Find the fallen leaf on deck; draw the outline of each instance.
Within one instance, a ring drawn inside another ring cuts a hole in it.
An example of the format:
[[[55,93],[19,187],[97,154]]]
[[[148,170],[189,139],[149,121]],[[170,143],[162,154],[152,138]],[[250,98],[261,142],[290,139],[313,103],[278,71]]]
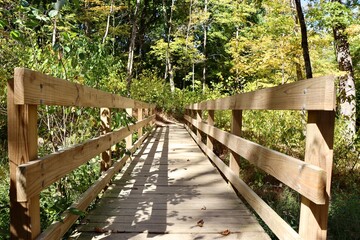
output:
[[[202,210],[206,210],[206,206],[204,206],[200,209]]]
[[[219,233],[222,234],[220,235],[226,236],[230,234],[231,233],[230,230],[227,229]]]
[[[204,223],[204,220],[202,219],[197,222],[197,226],[202,227],[203,227]]]
[[[108,231],[104,229],[99,227],[95,227],[94,230],[94,232],[99,233],[104,233]]]

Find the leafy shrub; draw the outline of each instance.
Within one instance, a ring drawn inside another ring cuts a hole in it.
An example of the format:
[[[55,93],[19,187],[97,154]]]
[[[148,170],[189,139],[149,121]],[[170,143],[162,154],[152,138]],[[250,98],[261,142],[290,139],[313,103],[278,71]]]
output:
[[[5,239],[9,239],[9,232],[10,224],[9,226],[10,218],[10,214],[9,209],[10,211],[9,198],[9,185],[10,187],[9,179],[9,175],[8,164],[4,164],[5,162],[8,163],[7,158],[1,152],[0,157],[1,162],[0,167],[0,240]]]
[[[360,230],[359,228],[360,224],[360,220],[359,216],[360,212],[360,204],[359,191],[357,189],[354,193],[338,192],[332,195],[329,216],[329,234],[333,239],[337,239],[352,240],[359,239],[360,235]]]

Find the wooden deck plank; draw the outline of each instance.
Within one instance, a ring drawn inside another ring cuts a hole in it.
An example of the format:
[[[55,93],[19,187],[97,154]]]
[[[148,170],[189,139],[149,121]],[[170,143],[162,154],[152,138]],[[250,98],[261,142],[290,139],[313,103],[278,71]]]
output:
[[[219,233],[213,234],[208,234],[210,233],[204,234],[199,233],[191,234],[160,234],[138,233],[110,233],[112,234],[106,233],[102,234],[90,233],[84,233],[77,239],[80,240],[92,239],[95,240],[99,239],[114,240],[143,240],[147,239],[162,240],[195,240],[193,239],[210,240],[222,239],[231,240],[255,240],[268,239],[268,236],[263,232],[244,232],[242,233],[231,233],[227,236],[224,236]]]
[[[270,239],[254,217],[190,137],[184,128],[174,125],[169,125],[164,127],[158,127],[150,138],[145,142],[143,147],[134,156],[133,161],[128,163],[116,177],[103,196],[97,207],[87,215],[82,224],[77,227],[77,233],[73,234],[73,239],[171,239],[217,239],[226,237],[219,233],[227,229],[232,233],[225,239]],[[196,224],[201,220],[205,221],[202,227]]]

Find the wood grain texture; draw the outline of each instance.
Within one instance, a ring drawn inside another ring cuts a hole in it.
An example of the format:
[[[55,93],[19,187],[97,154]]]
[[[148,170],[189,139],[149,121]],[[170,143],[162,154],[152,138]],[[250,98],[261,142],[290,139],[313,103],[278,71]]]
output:
[[[78,84],[70,82],[66,80],[46,75],[38,72],[23,68],[15,68],[15,104],[54,105],[67,106],[90,107],[127,108],[154,108],[155,105],[142,102],[120,96]]]
[[[235,188],[247,202],[256,212],[261,218],[269,227],[279,239],[301,239],[299,235],[267,204],[244,182],[238,177],[238,174],[236,174],[219,158],[215,154],[212,150],[208,149],[206,145],[198,141],[194,133],[189,131],[190,134],[200,147],[207,155]]]
[[[84,212],[90,204],[98,195],[110,181],[115,174],[117,174],[126,163],[130,156],[126,155],[118,161],[111,167],[105,172],[102,175],[89,189],[80,196],[79,200],[70,206],[70,208],[75,208]],[[66,212],[62,214],[62,222],[56,222],[51,225],[37,238],[38,240],[53,239],[59,239],[63,236],[79,217],[80,216],[76,215]],[[141,137],[129,150],[133,153],[143,142],[146,139],[150,132]]]
[[[213,126],[215,121],[214,122],[215,116],[215,111],[213,110],[208,110],[208,114],[207,123],[208,125]],[[214,142],[213,138],[209,137],[211,136],[206,135],[207,139],[206,141],[207,145],[207,147],[212,150],[213,150]],[[188,126],[191,124],[187,122]],[[184,115],[189,115],[187,114],[186,114]]]
[[[241,136],[242,126],[242,110],[232,110],[231,129],[231,133],[236,136]],[[230,157],[229,166],[234,172],[234,173],[238,175],[240,171],[240,156],[236,153],[234,151],[230,151]]]
[[[308,163],[267,148],[253,142],[231,134],[204,123],[199,124],[193,119],[185,115],[185,119],[201,130],[229,148],[232,151],[238,154],[253,164],[284,183],[304,196],[310,199],[317,204],[324,204],[326,197],[325,186],[326,188],[326,174],[324,170],[312,164]]]
[[[200,236],[205,239],[222,238],[221,232],[229,228],[231,233],[228,237],[232,239],[252,239],[270,239],[258,223],[256,219],[236,195],[232,189],[225,181],[190,137],[184,128],[174,125],[168,125],[162,127],[158,127],[151,137],[144,143],[144,147],[134,155],[134,160],[126,165],[106,191],[97,208],[92,211],[85,219],[83,224],[79,225],[72,239],[90,239],[95,236],[100,237],[104,231],[108,238],[125,239],[151,239],[175,239],[181,236],[189,238]],[[197,225],[200,220],[204,222],[202,226]]]
[[[7,107],[8,129],[8,153],[10,169],[10,231],[11,239],[34,239],[40,232],[40,209],[39,194],[35,195],[31,198],[24,202],[18,202],[17,199],[17,168],[20,164],[24,164],[37,158],[37,105],[27,105],[19,106],[14,104],[14,84],[13,80],[9,80],[7,88]]]
[[[333,144],[334,134],[335,112],[331,111],[326,112],[322,111],[309,111],[308,117],[306,143],[305,158],[305,162],[313,164],[322,168],[327,172],[327,180],[325,204],[319,205],[311,201],[307,197],[302,197],[301,203],[300,216],[299,233],[303,239],[316,239],[323,240],[327,239],[327,229],[328,215],[331,181],[331,177],[333,161]]]
[[[263,89],[252,92],[244,93],[220,99],[205,101],[187,106],[188,109],[201,110],[266,110],[323,110],[334,111],[336,104],[336,93],[333,76],[324,76],[326,77],[321,77],[304,80],[282,85],[276,87]]]
[[[144,109],[140,108],[138,109],[137,110],[137,120],[139,121],[143,120],[143,110]],[[143,129],[142,127],[138,129],[138,137],[141,137],[143,134]]]
[[[126,149],[130,149],[131,148],[133,139],[132,134],[129,134],[129,135],[125,137],[126,147]],[[132,117],[133,115],[133,109],[131,108],[126,108],[126,112],[128,116],[128,117]]]
[[[106,134],[70,148],[63,151],[54,153],[46,156],[38,160],[19,165],[17,173],[17,197],[18,201],[26,201],[31,197],[39,194],[42,190],[61,178],[71,171],[75,169],[79,166],[85,163],[95,156],[108,149],[113,145],[119,142],[136,130],[146,125],[156,117],[152,116],[137,123]]]
[[[203,122],[202,121],[202,112],[203,111],[200,110],[196,111],[196,121],[199,123]],[[198,139],[200,139],[201,142],[201,133],[199,129],[197,129],[197,135]]]
[[[111,233],[107,232],[102,234],[88,232],[84,232],[76,239],[80,240],[91,239],[97,239],[118,240],[146,240],[144,239],[163,240],[207,240],[222,239],[231,240],[252,240],[267,239],[267,235],[262,232],[253,232],[231,233],[227,236],[223,236],[220,232],[216,233],[194,233],[186,234],[188,233],[173,234],[169,233],[167,234],[145,233],[136,233],[138,234],[130,233]]]

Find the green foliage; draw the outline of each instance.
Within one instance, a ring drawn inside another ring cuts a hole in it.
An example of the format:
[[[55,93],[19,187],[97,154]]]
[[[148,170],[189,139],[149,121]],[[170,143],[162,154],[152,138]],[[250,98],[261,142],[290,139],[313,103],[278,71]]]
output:
[[[348,27],[354,20],[352,10],[345,5],[340,2],[336,1],[326,1],[328,2],[314,1],[314,5],[310,5],[309,13],[309,17],[312,18],[310,22],[314,24],[312,26],[323,29],[324,27],[327,28]]]
[[[347,240],[354,239],[358,239],[360,235],[360,231],[358,226],[360,225],[360,218],[359,220],[360,209],[359,186],[357,186],[358,188],[352,190],[355,191],[351,193],[339,192],[333,193],[330,207],[329,220],[329,235],[333,237],[333,239],[342,239]]]
[[[304,75],[299,28],[295,22],[295,11],[287,1],[253,1],[209,0],[207,13],[204,12],[204,1],[193,0],[190,13],[190,1],[175,1],[170,42],[170,52],[176,88],[171,94],[169,84],[163,78],[165,70],[166,32],[162,9],[158,0],[150,0],[140,6],[138,30],[135,49],[134,76],[131,87],[132,98],[156,104],[159,110],[178,118],[183,116],[184,106],[193,103],[300,80]],[[134,1],[124,2],[115,0],[112,13],[110,13],[110,1],[98,0],[52,1],[23,1],[0,0],[0,62],[2,66],[0,72],[0,166],[0,237],[8,238],[9,219],[8,196],[8,161],[6,155],[7,124],[6,107],[6,82],[13,77],[13,67],[25,67],[81,84],[126,96],[126,68]],[[360,60],[360,41],[359,12],[357,6],[340,4],[336,1],[308,1],[306,19],[308,24],[310,52],[314,76],[334,74],[339,74],[333,47],[332,27],[342,26],[349,40],[355,73],[357,109],[360,105],[360,84],[359,80]],[[358,189],[360,137],[359,133],[351,143],[344,136],[345,120],[338,116],[336,123],[334,154],[333,188],[335,193],[332,200],[329,223],[331,237],[344,239],[358,236],[356,216],[360,214],[355,201],[360,194],[353,189]],[[306,115],[300,112],[284,111],[243,111],[243,136],[271,148],[298,158],[303,159]],[[99,109],[52,107],[40,107],[39,115],[40,155],[44,156],[49,153],[78,143],[99,135]],[[59,213],[66,210],[81,215],[76,209],[68,209],[69,205],[97,178],[99,169],[98,159],[94,159],[42,192],[42,227],[60,219]],[[298,216],[298,196],[262,172],[244,164],[242,175],[295,229]],[[117,128],[136,121],[121,110],[114,110],[112,117],[112,129]],[[216,126],[225,130],[230,130],[231,111],[215,111]],[[125,153],[124,143],[116,145],[117,156]],[[206,61],[206,88],[202,89],[203,68]],[[205,54],[203,44],[205,27],[208,35]],[[108,17],[110,21],[108,36],[103,43]],[[353,225],[346,220],[346,215],[351,216]]]
[[[0,239],[9,239],[10,236],[9,231],[10,226],[9,224],[10,220],[10,216],[9,209],[10,211],[9,200],[9,187],[10,185],[9,180],[9,176],[7,160],[3,153],[1,153],[0,158],[1,161],[0,166],[0,220]],[[4,147],[3,145],[0,147]]]
[[[61,214],[64,212],[68,211],[76,215],[83,216],[84,213],[76,209],[69,208],[70,205],[78,199],[81,194],[87,190],[100,175],[100,168],[99,159],[98,157],[81,166],[75,170],[70,174],[63,178],[59,181],[53,184],[43,191],[42,191],[40,196],[41,224],[42,230],[49,226],[53,221],[62,221]]]

